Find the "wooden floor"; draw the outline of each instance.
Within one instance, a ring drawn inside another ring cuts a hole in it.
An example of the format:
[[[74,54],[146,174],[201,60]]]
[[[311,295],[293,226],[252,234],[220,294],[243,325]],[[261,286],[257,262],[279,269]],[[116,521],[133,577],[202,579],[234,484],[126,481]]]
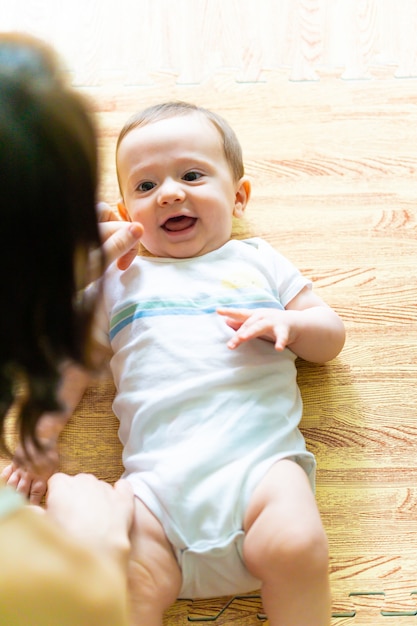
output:
[[[417,623],[417,284],[417,79],[394,78],[392,69],[374,68],[372,80],[348,81],[331,71],[322,73],[318,82],[290,82],[286,70],[264,71],[260,82],[239,84],[227,69],[214,73],[198,85],[179,85],[174,74],[158,72],[147,85],[114,85],[109,81],[80,89],[93,100],[99,124],[102,167],[101,198],[115,205],[118,197],[113,161],[116,136],[127,116],[146,105],[172,98],[194,101],[220,113],[234,126],[243,144],[246,171],[253,181],[253,197],[248,208],[246,231],[266,238],[314,280],[314,289],[341,314],[347,329],[347,344],[339,358],[323,367],[299,362],[299,380],[306,409],[301,427],[318,463],[317,500],[330,542],[330,570],[333,598],[333,625],[403,626]],[[104,436],[109,449],[117,450],[116,425],[109,409],[97,408],[97,396],[91,395],[62,440],[63,469],[71,472],[88,469],[111,481],[120,473],[120,456],[110,461],[102,451]],[[164,625],[176,626],[189,623],[188,617],[218,618],[212,623],[254,626],[261,623],[262,608],[258,598],[237,599],[223,610],[227,599],[198,602],[180,601],[166,615]]]

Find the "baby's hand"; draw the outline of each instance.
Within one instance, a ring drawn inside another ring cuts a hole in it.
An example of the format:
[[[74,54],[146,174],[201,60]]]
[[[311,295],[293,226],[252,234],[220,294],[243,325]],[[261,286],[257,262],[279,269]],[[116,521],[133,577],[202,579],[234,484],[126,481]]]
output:
[[[254,310],[246,309],[218,308],[217,312],[224,317],[227,324],[236,331],[235,335],[230,339],[227,345],[231,349],[235,349],[241,344],[252,339],[257,338],[267,340],[274,343],[276,351],[282,351],[294,340],[291,336],[291,328],[289,323],[290,319],[287,311],[262,308]]]

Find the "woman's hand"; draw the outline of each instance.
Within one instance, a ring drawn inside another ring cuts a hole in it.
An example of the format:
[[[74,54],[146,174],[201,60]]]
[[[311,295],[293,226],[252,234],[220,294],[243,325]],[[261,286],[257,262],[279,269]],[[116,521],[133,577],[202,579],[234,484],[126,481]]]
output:
[[[122,566],[126,566],[130,550],[129,533],[133,522],[134,504],[134,496],[129,483],[124,480],[119,480],[114,487],[90,474],[79,474],[75,476],[71,476],[61,473],[56,473],[49,479],[46,503],[47,513],[70,535],[102,553],[107,553],[118,560]]]
[[[5,467],[0,476],[7,484],[29,500],[30,504],[39,505],[47,490],[47,479],[44,474],[39,475],[29,468],[25,469],[21,464],[20,457],[17,455],[9,465]],[[57,451],[51,451],[52,457],[48,452],[48,461],[50,461],[50,469],[49,476],[58,468],[58,455]],[[43,455],[44,462],[47,455]]]
[[[29,439],[24,445],[18,445],[13,455],[11,463],[5,467],[1,473],[1,478],[10,486],[27,498],[31,504],[39,505],[46,493],[48,480],[59,468],[58,437],[69,417],[63,413],[54,413],[41,416],[36,428],[36,433],[39,443],[44,447],[40,450]]]
[[[59,465],[58,442],[59,436],[78,405],[90,381],[90,374],[78,366],[71,364],[65,364],[62,368],[62,377],[59,392],[59,400],[66,409],[59,412],[46,413],[41,416],[36,426],[36,436],[42,447],[41,451],[29,440],[25,442],[25,446],[19,445],[13,455],[11,463],[3,469],[1,476],[6,483],[27,498],[31,504],[39,505],[46,492],[48,480],[58,469]]]
[[[100,202],[97,206],[97,213],[99,224],[100,233],[103,241],[103,250],[106,260],[106,267],[117,259],[117,264],[120,270],[127,269],[137,255],[139,246],[139,240],[143,233],[143,229],[142,225],[136,222],[128,222],[121,220],[120,216],[106,203]]]
[[[99,229],[102,241],[102,249],[91,252],[89,258],[89,275],[91,282],[99,278],[102,272],[102,253],[104,254],[105,260],[105,266],[108,267],[112,262],[117,261],[117,265],[120,270],[124,270],[128,268],[138,253],[140,239],[143,233],[143,228],[140,223],[123,221],[113,210],[110,206],[105,203],[101,202],[97,204],[97,217],[99,224]]]

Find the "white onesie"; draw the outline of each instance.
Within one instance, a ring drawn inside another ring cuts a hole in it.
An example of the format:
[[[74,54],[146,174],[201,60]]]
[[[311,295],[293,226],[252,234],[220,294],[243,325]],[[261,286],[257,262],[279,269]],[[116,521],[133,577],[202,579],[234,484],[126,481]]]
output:
[[[288,349],[277,353],[272,342],[256,339],[231,350],[225,345],[234,332],[216,312],[217,307],[272,308],[283,309],[310,282],[287,260],[262,239],[255,238],[242,241],[231,240],[219,249],[198,257],[187,259],[138,257],[128,271],[120,272],[114,264],[109,270],[98,318],[97,338],[112,349],[111,367],[117,391],[113,407],[120,422],[119,436],[124,447],[123,458],[125,474],[136,494],[161,522],[177,556],[184,577],[180,597],[205,597],[247,592],[259,588],[259,582],[247,573],[242,563],[243,519],[253,490],[273,463],[282,458],[292,458],[304,468],[314,489],[315,462],[298,428],[302,412],[302,404],[296,380],[295,355]]]

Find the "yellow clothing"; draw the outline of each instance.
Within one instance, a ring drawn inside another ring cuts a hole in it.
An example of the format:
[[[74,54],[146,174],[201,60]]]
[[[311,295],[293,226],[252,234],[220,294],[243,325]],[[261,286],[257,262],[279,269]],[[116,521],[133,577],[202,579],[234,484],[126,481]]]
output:
[[[127,595],[125,575],[113,562],[68,537],[44,514],[25,506],[23,499],[8,488],[0,487],[0,624],[6,626],[127,626]]]

